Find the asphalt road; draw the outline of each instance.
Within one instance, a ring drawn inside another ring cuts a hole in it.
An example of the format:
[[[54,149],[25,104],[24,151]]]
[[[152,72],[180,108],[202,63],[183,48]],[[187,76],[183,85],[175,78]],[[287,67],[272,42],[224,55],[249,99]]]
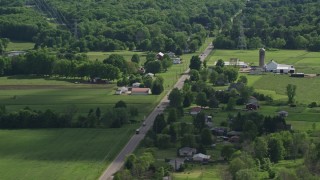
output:
[[[169,95],[171,91],[169,91],[166,96],[162,99],[158,105],[149,115],[146,119],[145,122],[145,126],[141,126],[139,129],[141,133],[133,135],[126,145],[117,156],[100,177],[99,180],[112,180],[113,178],[113,174],[120,170],[124,163],[126,156],[132,153],[141,141],[152,126],[155,118],[157,115],[163,113],[164,109],[169,105],[168,95]],[[189,74],[188,76],[189,69],[185,71],[185,72],[178,80],[174,87],[175,88],[181,89],[183,86],[184,81],[189,78]],[[209,45],[201,55],[199,56],[202,62],[208,56],[213,49],[213,45],[209,43]]]

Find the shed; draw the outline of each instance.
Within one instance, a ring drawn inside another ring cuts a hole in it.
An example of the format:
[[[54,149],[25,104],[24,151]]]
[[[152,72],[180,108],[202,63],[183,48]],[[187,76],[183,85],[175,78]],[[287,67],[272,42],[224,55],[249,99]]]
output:
[[[120,87],[116,90],[115,94],[120,95],[128,92],[128,88],[126,87]]]
[[[162,60],[164,56],[164,53],[160,52],[156,55],[156,57],[158,60]]]

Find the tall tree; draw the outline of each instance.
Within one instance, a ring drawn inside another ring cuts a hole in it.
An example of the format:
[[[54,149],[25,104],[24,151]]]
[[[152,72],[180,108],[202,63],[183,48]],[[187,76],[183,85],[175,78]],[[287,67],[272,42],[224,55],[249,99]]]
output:
[[[286,93],[288,97],[288,102],[289,104],[293,104],[294,102],[294,98],[296,94],[296,87],[297,89],[296,85],[290,84],[288,84],[286,88]]]
[[[199,71],[201,67],[202,62],[201,61],[199,57],[197,56],[192,56],[191,60],[190,58],[190,63],[189,67],[190,69],[194,69]]]
[[[177,88],[174,88],[170,93],[168,99],[170,100],[169,104],[170,102],[170,106],[175,107],[180,107],[182,104],[183,99],[183,95],[181,91]]]

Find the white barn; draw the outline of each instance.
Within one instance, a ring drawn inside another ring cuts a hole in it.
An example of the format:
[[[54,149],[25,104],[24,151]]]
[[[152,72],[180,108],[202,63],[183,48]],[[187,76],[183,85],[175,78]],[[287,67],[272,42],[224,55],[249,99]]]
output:
[[[291,73],[295,73],[295,69],[293,65],[279,64],[272,60],[267,64],[265,65],[265,69],[267,72],[282,73],[286,73],[284,74]]]

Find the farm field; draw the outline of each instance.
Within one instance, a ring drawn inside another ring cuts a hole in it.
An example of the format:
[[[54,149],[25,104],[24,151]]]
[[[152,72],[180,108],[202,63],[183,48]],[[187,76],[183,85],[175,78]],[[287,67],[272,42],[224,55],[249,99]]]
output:
[[[127,141],[134,130],[134,126],[128,126],[120,129],[58,129],[36,130],[0,130],[0,169],[1,179],[23,179],[27,180],[40,179],[97,179],[108,163],[112,161],[114,157],[120,150]],[[121,132],[120,136],[118,132]]]

